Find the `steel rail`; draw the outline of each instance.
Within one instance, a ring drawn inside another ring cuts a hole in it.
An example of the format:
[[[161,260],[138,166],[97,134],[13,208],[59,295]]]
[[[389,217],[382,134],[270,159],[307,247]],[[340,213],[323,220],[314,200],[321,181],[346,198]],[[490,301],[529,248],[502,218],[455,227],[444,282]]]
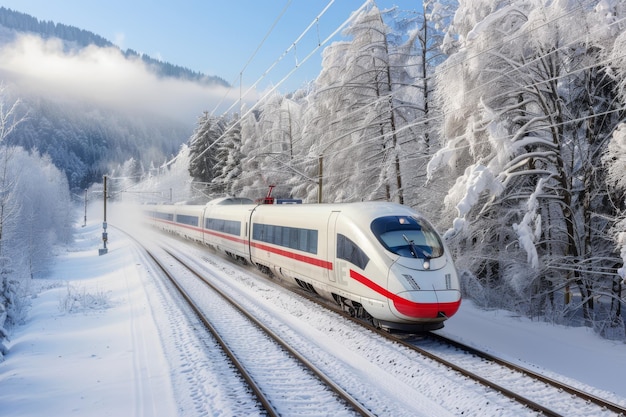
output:
[[[559,381],[518,365],[495,356],[439,334],[429,333],[428,337],[453,346],[464,351],[475,355],[486,360],[491,361],[515,371],[525,374],[540,381],[584,400],[622,415],[626,415],[626,407],[621,406]]]
[[[198,307],[191,297],[177,281],[168,270],[150,250],[144,249],[161,271],[175,287],[178,292],[185,300],[196,316],[208,330],[217,342],[222,350],[229,359],[240,375],[245,380],[264,409],[270,417],[278,417],[280,415],[256,382],[226,343],[219,333]]]
[[[360,415],[366,417],[373,417],[376,415],[367,408],[335,382],[320,369],[283,340],[276,333],[247,311],[235,300],[203,276],[203,274],[196,270],[167,249],[162,249],[171,257],[176,260],[190,272],[202,281],[248,319],[264,332],[273,340],[332,390],[335,394]]]

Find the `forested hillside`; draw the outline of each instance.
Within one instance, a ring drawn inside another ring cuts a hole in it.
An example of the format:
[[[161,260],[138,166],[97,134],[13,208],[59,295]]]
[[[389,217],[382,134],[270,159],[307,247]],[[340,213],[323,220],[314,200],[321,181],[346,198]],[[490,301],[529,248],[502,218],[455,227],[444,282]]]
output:
[[[102,194],[84,192],[93,184],[101,182],[103,175],[122,165],[133,175],[144,175],[170,159],[188,139],[193,129],[193,122],[203,111],[209,91],[226,88],[227,84],[220,78],[207,76],[127,50],[122,51],[104,38],[90,32],[58,23],[39,21],[33,17],[0,7],[0,362],[5,354],[9,329],[23,320],[27,311],[31,279],[46,272],[58,247],[71,241],[75,219],[75,198],[96,198]]]
[[[12,40],[17,33],[33,33],[45,39],[56,38],[67,41],[67,48],[82,48],[92,45],[99,47],[116,47],[112,42],[94,33],[72,26],[50,21],[41,21],[30,15],[2,7],[0,7],[0,27],[12,30],[4,33],[4,39],[0,35],[0,44]],[[220,77],[205,75],[177,65],[155,59],[145,54],[140,54],[130,48],[122,52],[129,58],[137,57],[144,61],[156,75],[191,80],[207,84],[216,84],[228,87],[228,83]]]
[[[36,149],[39,153],[48,155],[54,164],[66,173],[71,190],[82,190],[102,181],[102,176],[129,158],[133,158],[143,164],[147,171],[151,165],[161,165],[178,152],[181,145],[191,133],[187,127],[171,120],[165,120],[149,115],[139,118],[111,108],[99,107],[86,103],[59,102],[45,97],[23,97],[21,102],[20,111],[27,115],[14,132],[5,141],[8,146],[21,146],[28,150]]]
[[[68,86],[65,90],[50,92],[46,89],[35,89],[27,87],[32,83],[28,80],[22,84],[13,80],[19,77],[8,68],[0,71],[0,81],[7,87],[5,91],[8,101],[19,100],[19,111],[26,117],[5,141],[7,145],[20,146],[49,156],[54,164],[66,174],[72,190],[81,190],[96,182],[100,182],[104,174],[131,157],[138,162],[147,170],[153,165],[161,164],[173,156],[191,134],[192,126],[168,115],[154,114],[143,108],[130,109],[89,98],[70,96],[73,90],[81,90],[85,88]],[[0,49],[20,41],[19,36],[29,36],[39,38],[44,42],[62,41],[61,51],[55,52],[68,60],[74,59],[94,47],[107,51],[119,50],[111,42],[94,33],[59,23],[40,21],[29,15],[0,7]],[[168,78],[206,86],[228,86],[220,77],[211,77],[168,63],[159,61],[129,49],[125,51],[119,51],[120,59],[127,59],[130,65],[144,68],[158,78]],[[32,50],[33,38],[27,38]],[[42,48],[50,49],[49,44],[44,43]],[[193,120],[197,115],[190,114],[188,119]]]

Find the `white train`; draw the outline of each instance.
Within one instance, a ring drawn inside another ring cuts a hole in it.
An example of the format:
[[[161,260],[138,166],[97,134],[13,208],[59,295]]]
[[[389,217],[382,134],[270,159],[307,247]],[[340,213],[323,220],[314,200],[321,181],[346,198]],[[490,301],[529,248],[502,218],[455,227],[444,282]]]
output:
[[[369,318],[379,327],[412,331],[431,330],[443,327],[443,322],[457,312],[461,302],[461,295],[457,272],[449,252],[432,226],[419,214],[408,207],[394,203],[374,202],[339,204],[255,204],[252,200],[236,198],[222,198],[203,205],[163,205],[153,206],[145,212],[150,222],[159,228],[202,243],[230,256],[256,265],[263,271],[296,284],[338,304],[355,316]]]

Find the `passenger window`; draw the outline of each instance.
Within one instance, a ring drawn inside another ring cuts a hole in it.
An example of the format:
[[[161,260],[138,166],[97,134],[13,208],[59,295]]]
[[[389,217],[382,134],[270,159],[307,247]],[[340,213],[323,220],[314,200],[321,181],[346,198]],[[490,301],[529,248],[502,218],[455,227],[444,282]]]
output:
[[[355,243],[345,236],[341,234],[337,234],[337,258],[346,260],[364,270],[369,262],[369,258]]]

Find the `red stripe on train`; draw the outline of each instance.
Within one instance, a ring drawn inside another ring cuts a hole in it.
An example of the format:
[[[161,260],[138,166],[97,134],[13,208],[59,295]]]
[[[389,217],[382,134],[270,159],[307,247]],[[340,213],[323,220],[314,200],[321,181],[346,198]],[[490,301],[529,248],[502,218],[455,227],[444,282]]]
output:
[[[266,251],[292,259],[309,264],[331,270],[333,269],[333,263],[325,260],[311,257],[271,246],[255,242],[252,242],[251,245],[257,249]]]
[[[456,313],[460,306],[461,301],[441,303],[420,303],[408,300],[397,295],[389,291],[366,277],[351,269],[350,272],[350,277],[378,293],[389,299],[393,302],[395,307],[400,313],[410,317],[421,318],[437,318],[441,312],[449,318]]]

